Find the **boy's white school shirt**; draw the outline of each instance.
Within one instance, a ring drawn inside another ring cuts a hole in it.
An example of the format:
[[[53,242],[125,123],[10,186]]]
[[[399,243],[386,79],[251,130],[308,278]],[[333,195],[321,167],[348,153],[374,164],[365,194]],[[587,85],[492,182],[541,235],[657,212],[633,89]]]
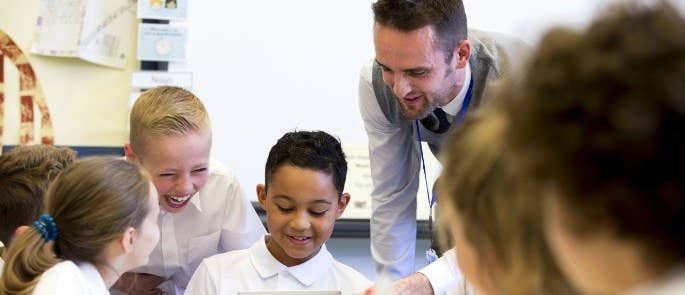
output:
[[[314,257],[299,265],[288,267],[280,262],[268,251],[265,241],[271,237],[267,236],[254,244],[248,249],[219,254],[204,260],[194,275],[186,290],[186,295],[201,294],[211,294],[234,295],[240,291],[314,290],[340,290],[344,295],[361,293],[373,284],[365,276],[348,266],[336,261],[324,245]]]
[[[32,294],[35,295],[61,294],[90,295],[110,294],[100,274],[97,270],[94,265],[85,262],[78,265],[71,261],[67,260],[58,263],[50,268],[42,274]]]
[[[234,175],[218,162],[210,161],[209,172],[205,186],[193,196],[184,210],[178,213],[169,213],[161,210],[158,219],[158,223],[160,231],[160,241],[151,254],[147,265],[134,269],[133,272],[146,273],[168,278],[157,287],[165,294],[182,294],[191,277],[202,260],[215,254],[233,250],[245,249],[264,235],[266,231],[250,202],[246,197]]]

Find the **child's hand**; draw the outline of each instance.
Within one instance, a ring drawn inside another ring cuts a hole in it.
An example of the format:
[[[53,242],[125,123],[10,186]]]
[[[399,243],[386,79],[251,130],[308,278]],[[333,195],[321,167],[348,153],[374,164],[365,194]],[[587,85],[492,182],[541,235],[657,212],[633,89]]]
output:
[[[164,279],[161,277],[155,275],[142,273],[134,273],[128,272],[123,274],[120,278],[112,287],[113,288],[134,295],[161,294],[161,290],[157,289],[157,287]]]

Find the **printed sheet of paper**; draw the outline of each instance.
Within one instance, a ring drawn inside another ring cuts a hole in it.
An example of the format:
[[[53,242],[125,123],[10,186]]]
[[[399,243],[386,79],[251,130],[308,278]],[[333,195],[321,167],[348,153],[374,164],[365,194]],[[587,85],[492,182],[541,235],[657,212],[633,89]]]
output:
[[[373,189],[373,182],[371,174],[368,147],[365,145],[344,145],[343,147],[348,164],[348,171],[346,179],[346,183],[344,191],[350,193],[351,200],[341,218],[356,219],[369,219],[371,215],[371,192]],[[419,189],[417,193],[417,220],[427,220],[429,214],[428,197],[426,194],[426,190],[423,171],[421,171]],[[438,160],[434,158],[429,150],[427,145],[424,144],[424,155],[426,162],[426,168],[428,179],[429,190],[431,190],[436,178],[440,174],[441,166]]]
[[[175,20],[185,20],[187,17],[187,10],[188,0],[138,0],[138,17],[148,19]]]
[[[90,0],[86,14],[84,17],[84,24],[80,41],[80,46],[79,57],[83,59],[94,63],[117,68],[124,68],[128,59],[134,57],[126,56],[129,50],[135,41],[134,34],[137,21],[136,16],[136,0]]]
[[[37,21],[37,25],[35,39],[32,45],[31,52],[42,55],[68,57],[76,57],[78,54],[84,16],[88,0],[44,0],[40,2],[39,15]]]
[[[136,20],[136,0],[42,0],[38,19],[35,39],[31,49],[33,53],[44,55],[62,57],[78,57],[91,62],[111,67],[124,68],[128,58],[127,53],[133,44]]]
[[[172,24],[166,25],[141,23],[138,28],[138,59],[148,61],[181,61],[186,59],[187,30],[185,26],[177,24]]]

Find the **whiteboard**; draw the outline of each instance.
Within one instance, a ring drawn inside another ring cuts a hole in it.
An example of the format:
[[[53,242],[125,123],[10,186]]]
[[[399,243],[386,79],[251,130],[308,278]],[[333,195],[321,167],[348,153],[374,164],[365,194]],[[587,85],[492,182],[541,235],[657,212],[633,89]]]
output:
[[[345,145],[366,145],[367,139],[358,109],[357,83],[362,63],[373,58],[371,0],[301,0],[287,1],[277,0],[243,1],[220,1],[191,1],[188,10],[188,61],[169,65],[171,70],[188,70],[194,72],[193,90],[205,103],[210,113],[213,129],[213,143],[212,156],[227,165],[237,176],[248,195],[255,200],[254,186],[263,181],[264,166],[269,149],[284,132],[295,130],[322,130],[338,136]],[[518,1],[494,0],[465,0],[469,27],[507,33],[518,37],[531,44],[535,43],[549,26],[561,24],[581,27],[595,15],[598,8],[607,2],[593,0],[553,1],[522,0]]]

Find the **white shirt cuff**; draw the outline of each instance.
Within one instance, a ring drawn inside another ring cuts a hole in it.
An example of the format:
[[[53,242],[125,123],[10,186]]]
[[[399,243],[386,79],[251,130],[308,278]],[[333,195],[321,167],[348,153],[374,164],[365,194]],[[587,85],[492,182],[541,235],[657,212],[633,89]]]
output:
[[[419,270],[419,273],[421,273],[427,277],[434,291],[434,294],[439,295],[445,294],[449,291],[455,288],[459,280],[460,274],[457,267],[455,249],[451,249],[444,253],[443,256],[432,263]]]

